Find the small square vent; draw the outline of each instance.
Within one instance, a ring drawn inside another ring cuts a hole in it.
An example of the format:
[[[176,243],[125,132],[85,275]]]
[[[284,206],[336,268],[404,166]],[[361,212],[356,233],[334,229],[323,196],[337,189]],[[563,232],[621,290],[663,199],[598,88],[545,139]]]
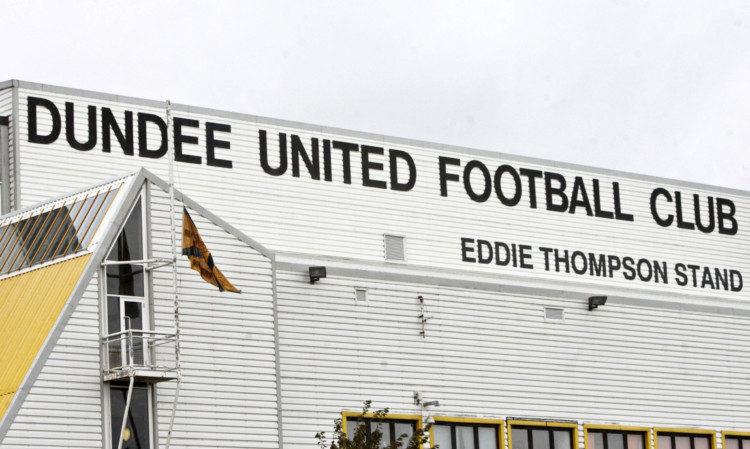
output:
[[[367,303],[367,290],[362,288],[356,288],[355,291],[355,302],[358,304],[363,304]]]
[[[385,254],[385,259],[388,261],[398,261],[402,262],[406,260],[405,247],[405,237],[401,236],[392,235],[384,234]]]
[[[549,307],[545,307],[544,312],[545,320],[554,321],[563,321],[564,317],[564,308]]]

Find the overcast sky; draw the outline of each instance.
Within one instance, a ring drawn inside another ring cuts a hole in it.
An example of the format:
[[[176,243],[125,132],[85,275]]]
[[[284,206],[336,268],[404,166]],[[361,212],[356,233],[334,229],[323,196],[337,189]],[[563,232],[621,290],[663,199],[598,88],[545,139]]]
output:
[[[0,0],[4,40],[0,79],[17,79],[173,102],[600,167],[740,189],[750,191],[750,0],[626,0],[366,1],[62,1]]]

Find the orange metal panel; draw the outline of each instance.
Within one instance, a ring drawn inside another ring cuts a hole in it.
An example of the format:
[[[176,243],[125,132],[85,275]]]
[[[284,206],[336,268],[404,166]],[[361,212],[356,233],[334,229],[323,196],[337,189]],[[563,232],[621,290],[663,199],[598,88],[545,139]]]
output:
[[[58,317],[90,259],[91,254],[82,256],[1,280],[0,281],[0,419],[1,420]]]

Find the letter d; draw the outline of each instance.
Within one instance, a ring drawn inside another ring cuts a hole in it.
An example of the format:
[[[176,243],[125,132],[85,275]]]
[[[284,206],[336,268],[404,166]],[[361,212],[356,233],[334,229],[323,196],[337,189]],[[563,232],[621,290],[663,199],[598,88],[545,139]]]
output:
[[[56,141],[59,136],[61,129],[61,119],[59,111],[52,101],[46,99],[31,96],[27,98],[28,114],[28,141],[31,143],[50,144]],[[40,135],[38,131],[37,112],[39,106],[46,108],[50,113],[52,121],[52,129],[48,135]]]

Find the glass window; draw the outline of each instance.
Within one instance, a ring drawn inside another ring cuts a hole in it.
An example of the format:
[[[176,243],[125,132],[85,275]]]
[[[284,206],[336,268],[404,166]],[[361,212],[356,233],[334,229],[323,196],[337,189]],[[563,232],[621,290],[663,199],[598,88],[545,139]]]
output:
[[[399,422],[395,422],[394,427],[395,433],[393,434],[397,437],[406,434],[410,438],[413,433],[414,423]]]
[[[128,330],[135,332],[109,339],[107,349],[109,360],[109,369],[133,365],[144,366],[148,364],[147,338],[142,331],[148,330],[148,313],[146,297],[146,281],[144,264],[119,263],[106,266],[106,298],[107,312],[106,319],[108,336]],[[138,261],[143,259],[144,252],[143,228],[141,206],[139,199],[126,221],[107,258],[107,262],[119,262]]]
[[[474,449],[474,435],[473,428],[469,426],[455,426],[456,434],[456,449]]]
[[[604,432],[598,431],[593,431],[589,430],[587,434],[588,444],[588,449],[602,449],[605,447],[605,443]]]
[[[711,449],[711,435],[703,434],[682,433],[658,432],[657,437],[657,444],[659,449]]]
[[[107,279],[107,293],[121,295],[143,297],[145,292],[144,283],[144,271],[142,265],[128,264],[107,265],[106,275]]]
[[[123,449],[150,449],[149,389],[145,386],[133,387],[130,406],[127,415],[127,421],[125,429],[122,433]],[[119,441],[128,393],[128,387],[111,385],[110,390],[111,424],[112,434],[112,447],[117,449]]]
[[[498,426],[493,424],[481,424],[440,422],[433,425],[433,436],[435,440],[432,445],[436,445],[443,449],[498,449],[498,443],[497,438],[498,430]]]
[[[570,432],[567,430],[555,430],[552,432],[553,436],[553,447],[556,449],[571,449],[571,441]]]
[[[605,429],[587,429],[588,441],[588,449],[644,449],[646,432],[636,431],[615,430]]]
[[[121,262],[144,260],[141,206],[140,208],[140,199],[131,213],[107,258],[110,261],[123,261]],[[107,280],[107,294],[133,296],[144,296],[144,269],[142,265],[136,264],[118,264],[107,266],[106,274]]]
[[[724,440],[724,449],[750,449],[750,435],[725,435]]]
[[[434,424],[432,430],[435,441],[432,446],[438,445],[442,449],[453,449],[452,440],[452,427],[445,425]]]
[[[529,449],[528,433],[522,429],[516,428],[512,436],[512,443],[513,449]]]
[[[625,449],[625,439],[623,434],[617,433],[612,432],[607,434],[607,449]]]
[[[381,447],[395,442],[398,438],[403,436],[403,441],[406,442],[412,435],[416,428],[416,421],[407,420],[385,419],[379,420],[366,418],[352,417],[347,420],[348,438],[353,439],[354,434],[363,424],[367,424],[366,429],[366,437],[369,442],[374,433],[379,431],[382,436],[381,441]]]
[[[485,449],[486,448],[497,448],[498,431],[497,427],[478,427],[478,434],[479,448]]]
[[[693,441],[693,447],[690,449],[709,449],[710,445],[709,440],[706,436],[706,438],[694,438]]]
[[[627,434],[627,449],[644,449],[645,445],[645,441],[646,433],[634,433],[632,434]]]
[[[573,446],[573,438],[571,429],[556,427],[537,426],[511,425],[511,438],[513,449],[571,449]]]
[[[547,429],[531,429],[531,449],[551,449],[551,438],[552,432]]]
[[[69,255],[87,249],[115,196],[118,191],[117,187],[110,186],[87,194],[69,198],[61,203],[49,204],[36,211],[9,218],[0,224],[0,274],[4,274],[60,257]]]
[[[383,423],[375,422],[370,422],[370,436],[374,432],[379,430],[382,434],[382,441],[385,443],[389,443],[393,441],[392,436],[395,432],[391,432],[391,426]]]

